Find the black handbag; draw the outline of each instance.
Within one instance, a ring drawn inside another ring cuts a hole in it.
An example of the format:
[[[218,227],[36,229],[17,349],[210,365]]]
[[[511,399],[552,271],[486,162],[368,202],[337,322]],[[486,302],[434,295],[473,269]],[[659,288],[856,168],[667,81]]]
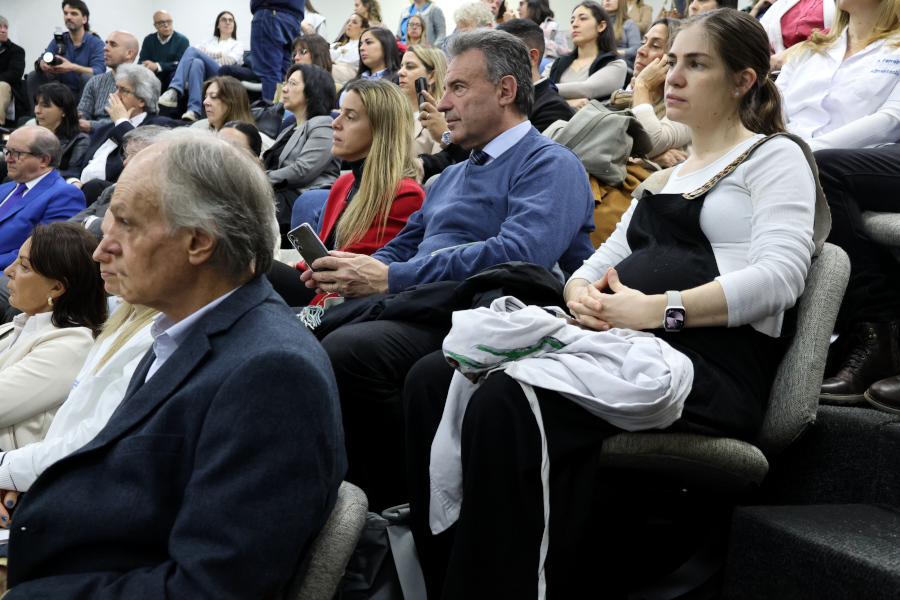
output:
[[[256,122],[256,126],[260,132],[273,139],[277,138],[282,124],[284,113],[284,107],[283,103],[274,104],[267,100],[261,99],[250,105],[251,113]]]

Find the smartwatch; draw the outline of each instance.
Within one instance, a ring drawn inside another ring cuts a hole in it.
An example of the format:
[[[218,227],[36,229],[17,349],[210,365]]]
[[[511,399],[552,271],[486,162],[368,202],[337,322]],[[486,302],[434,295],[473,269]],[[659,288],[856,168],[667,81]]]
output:
[[[666,332],[679,332],[684,328],[685,316],[685,309],[682,304],[681,294],[677,291],[668,291],[667,294],[668,301],[664,316],[663,327]]]

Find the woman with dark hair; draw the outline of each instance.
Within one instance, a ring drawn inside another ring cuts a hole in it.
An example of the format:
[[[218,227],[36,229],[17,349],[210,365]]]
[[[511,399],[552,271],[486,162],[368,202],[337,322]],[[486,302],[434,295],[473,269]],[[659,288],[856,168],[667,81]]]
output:
[[[559,93],[577,108],[584,106],[591,99],[600,99],[608,97],[614,91],[624,86],[628,70],[626,62],[619,57],[612,23],[608,15],[601,5],[591,0],[585,0],[574,9],[571,20],[571,36],[576,49],[571,53],[560,57],[551,65],[549,79],[557,85]]]
[[[545,43],[544,58],[555,59],[569,52],[568,43],[566,39],[565,32],[560,29],[559,25],[554,19],[554,13],[550,7],[548,0],[520,0],[518,11],[520,18],[528,19],[539,25],[544,33]]]
[[[63,178],[76,177],[80,174],[81,161],[90,143],[90,136],[80,131],[77,107],[74,94],[67,86],[57,83],[49,83],[40,87],[36,95],[34,113],[38,125],[50,130],[60,140],[61,154],[61,162],[57,169]]]
[[[214,76],[203,83],[202,93],[204,100],[203,104],[206,112],[206,118],[195,122],[190,127],[218,131],[226,123],[230,121],[243,121],[256,125],[250,109],[249,99],[246,89],[237,79],[229,76]]]
[[[356,79],[369,79],[378,78],[387,79],[397,83],[397,72],[400,68],[401,57],[394,34],[385,28],[376,27],[365,30],[360,36],[359,47],[360,63],[357,74]]]
[[[318,66],[331,74],[333,63],[329,45],[322,35],[314,34],[303,34],[294,39],[292,43],[292,58],[293,64],[310,64]]]
[[[193,121],[199,120],[203,96],[201,94],[202,85],[205,80],[216,75],[221,65],[242,65],[243,59],[244,45],[237,40],[235,18],[230,12],[224,11],[217,16],[213,37],[206,40],[198,46],[189,48],[183,55],[173,76],[168,89],[159,99],[160,105],[172,108],[178,106],[180,95],[184,93],[186,84],[189,90],[187,110],[181,117],[186,120]]]
[[[9,279],[9,305],[23,312],[10,323],[0,327],[0,448],[6,451],[42,440],[58,407],[65,400],[106,316],[106,297],[98,265],[92,258],[97,239],[80,226],[65,222],[54,222],[47,225],[37,225],[21,247],[17,259],[3,272]]]
[[[483,309],[454,313],[454,326],[442,346],[463,373],[455,373],[440,351],[422,360],[408,374],[405,387],[407,467],[413,535],[425,576],[428,598],[536,598],[543,585],[548,598],[602,597],[624,589],[641,570],[616,571],[615,545],[596,543],[593,532],[604,531],[621,514],[611,507],[597,513],[596,500],[609,472],[601,471],[598,459],[604,440],[620,432],[656,429],[753,441],[761,424],[778,366],[792,337],[790,310],[802,294],[814,251],[822,245],[829,224],[815,221],[818,193],[813,164],[799,141],[785,136],[780,93],[768,75],[769,46],[765,31],[753,17],[738,11],[721,9],[688,21],[671,46],[666,100],[668,117],[691,127],[694,153],[683,163],[655,181],[654,189],[633,203],[613,235],[569,279],[564,296],[577,325],[552,326],[559,319],[533,307],[501,314]],[[550,356],[527,358],[502,371],[510,356],[533,343],[535,329],[515,328],[529,318],[542,335],[568,340]]]
[[[328,73],[315,65],[295,64],[288,71],[283,88],[283,99],[285,110],[289,111],[297,118],[294,127],[283,130],[270,148],[262,157],[270,182],[275,190],[278,222],[283,234],[288,231],[294,202],[299,195],[309,190],[330,188],[340,173],[340,161],[331,154],[332,134],[332,120],[330,113],[335,103],[336,94],[332,79]]]

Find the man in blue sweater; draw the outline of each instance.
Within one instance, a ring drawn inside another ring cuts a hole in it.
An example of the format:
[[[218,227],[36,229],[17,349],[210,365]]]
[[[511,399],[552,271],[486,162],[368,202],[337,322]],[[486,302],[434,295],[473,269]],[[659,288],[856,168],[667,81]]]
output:
[[[421,210],[413,214],[399,235],[371,257],[338,252],[316,261],[302,277],[309,286],[351,297],[400,292],[413,285],[450,280],[461,281],[486,268],[509,261],[521,261],[572,272],[594,251],[588,236],[593,229],[593,197],[585,169],[573,152],[540,135],[527,120],[533,103],[531,63],[527,46],[509,33],[480,29],[455,36],[445,83],[446,92],[437,107],[446,116],[451,141],[473,152],[467,161],[447,168],[430,190]],[[406,501],[403,456],[402,386],[408,369],[421,357],[440,348],[446,327],[380,320],[341,327],[322,341],[337,375],[343,413],[351,479],[364,488],[374,511]]]
[[[82,90],[91,77],[104,73],[106,69],[104,61],[104,41],[87,31],[86,27],[89,17],[88,8],[82,0],[64,0],[62,7],[67,32],[62,35],[65,46],[64,54],[58,54],[56,39],[51,41],[39,60],[35,62],[35,70],[27,75],[26,82],[29,103],[33,103],[35,94],[40,86],[51,81],[59,81],[71,89],[79,99]],[[43,56],[47,51],[60,60],[59,64],[53,65],[43,60]]]

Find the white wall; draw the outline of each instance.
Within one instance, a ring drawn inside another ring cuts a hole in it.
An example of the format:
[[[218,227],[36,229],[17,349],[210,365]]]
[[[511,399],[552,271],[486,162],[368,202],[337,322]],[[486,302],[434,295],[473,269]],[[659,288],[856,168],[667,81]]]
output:
[[[251,15],[248,0],[86,0],[91,12],[90,22],[93,30],[104,37],[112,30],[121,29],[131,32],[140,40],[153,31],[152,16],[155,11],[165,9],[172,14],[176,30],[185,35],[195,44],[212,35],[216,15],[223,10],[233,11],[238,25],[238,37],[249,49]],[[51,40],[55,28],[63,25],[60,0],[1,0],[0,13],[10,21],[10,39],[25,48],[27,65],[32,65]],[[334,39],[353,7],[353,0],[312,0],[317,10],[326,17],[329,38]],[[409,5],[409,0],[381,0],[382,18],[393,31],[397,24],[400,12]],[[563,27],[567,28],[569,16],[580,0],[550,0],[557,19]],[[449,32],[454,28],[452,13],[467,0],[435,0],[444,12]],[[645,0],[657,12],[665,0]],[[506,0],[516,7],[519,0]],[[741,0],[740,5],[746,5],[750,0]]]

